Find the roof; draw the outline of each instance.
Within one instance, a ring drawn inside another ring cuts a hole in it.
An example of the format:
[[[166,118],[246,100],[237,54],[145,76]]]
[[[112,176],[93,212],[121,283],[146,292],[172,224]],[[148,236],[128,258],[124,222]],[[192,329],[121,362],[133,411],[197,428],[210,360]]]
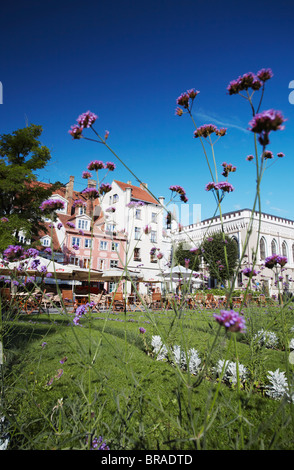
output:
[[[116,180],[113,181],[125,192],[126,188],[131,188],[132,190],[132,198],[135,199],[146,202],[152,203],[157,205],[160,203],[147,191],[137,186],[132,185],[128,183],[121,182]]]

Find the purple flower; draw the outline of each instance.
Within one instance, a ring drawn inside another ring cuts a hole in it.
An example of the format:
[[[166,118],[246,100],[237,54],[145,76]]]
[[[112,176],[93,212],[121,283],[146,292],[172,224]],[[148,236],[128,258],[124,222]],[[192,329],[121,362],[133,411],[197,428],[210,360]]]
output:
[[[195,98],[200,92],[194,89],[191,89],[186,92],[181,94],[177,99],[177,103],[180,107],[181,106],[186,109],[189,109],[190,103],[190,99],[192,104]]]
[[[258,134],[262,135],[264,134],[268,135],[270,131],[283,130],[284,128],[283,124],[285,120],[281,112],[271,109],[270,109],[255,115],[249,123],[251,131]]]
[[[262,84],[261,79],[258,75],[256,77],[253,73],[249,72],[244,74],[242,77],[240,75],[237,79],[230,82],[227,88],[229,95],[238,94],[240,91],[247,90],[250,88],[255,91],[261,88]]]
[[[100,186],[100,194],[102,195],[107,193],[111,191],[112,190],[112,186],[110,184],[106,183],[102,183]]]
[[[2,217],[1,220],[1,222],[8,222],[8,218],[4,217]]]
[[[271,151],[267,150],[265,152],[264,150],[262,157],[265,159],[273,159],[274,157],[273,153]]]
[[[242,269],[242,273],[247,277],[252,277],[257,275],[257,272],[253,269],[249,268],[251,267],[246,267],[246,269],[245,267],[243,271]]]
[[[112,162],[106,162],[106,169],[108,169],[110,171],[114,171],[114,170],[116,167],[116,165]]]
[[[63,374],[63,369],[58,369],[57,373],[54,378],[59,379]]]
[[[95,122],[98,117],[98,116],[93,113],[89,111],[87,111],[79,116],[77,120],[78,124],[79,124],[80,128],[89,128]]]
[[[142,327],[140,327],[139,330],[141,334],[144,334],[146,331],[146,329]]]
[[[73,244],[72,247],[74,250],[79,250],[79,246],[77,244]]]
[[[278,255],[275,254],[270,256],[265,259],[265,266],[271,269],[275,266],[276,266],[277,262]]]
[[[68,359],[66,356],[62,358],[59,362],[62,364],[64,364],[67,360]]]
[[[226,328],[226,330],[233,332],[238,332],[243,331],[246,329],[245,325],[245,321],[243,317],[239,316],[239,314],[233,310],[228,311],[224,310],[220,310],[220,315],[214,314],[214,317],[218,323]]]
[[[63,225],[60,221],[57,225],[57,229],[60,230],[63,226]]]
[[[17,260],[18,259],[23,258],[25,253],[23,247],[18,245],[9,245],[7,249],[4,250],[3,255],[4,260],[9,261]]]
[[[83,179],[87,179],[92,177],[92,174],[91,173],[87,171],[83,171],[82,176]]]
[[[284,153],[280,152],[276,155],[280,158],[283,158],[285,156]]]
[[[105,164],[101,161],[96,160],[92,161],[88,164],[87,169],[92,171],[96,171],[100,169],[105,169]]]
[[[56,199],[49,199],[45,201],[40,205],[40,209],[45,212],[57,210],[62,209],[64,209],[64,203],[62,200]]]
[[[252,161],[254,158],[254,156],[252,155],[248,155],[246,158],[247,161]]]
[[[68,131],[69,133],[73,138],[74,139],[78,139],[82,138],[82,134],[83,128],[76,124],[76,125],[71,126],[71,129]]]
[[[66,225],[72,228],[75,228],[75,224],[71,222],[67,222]]]
[[[96,188],[93,188],[89,187],[91,188],[87,188],[81,192],[86,197],[90,199],[94,199],[98,197],[99,195],[98,190],[97,192]]]
[[[271,69],[266,69],[262,68],[257,74],[257,77],[263,82],[264,82],[268,80],[273,77],[273,74]]]

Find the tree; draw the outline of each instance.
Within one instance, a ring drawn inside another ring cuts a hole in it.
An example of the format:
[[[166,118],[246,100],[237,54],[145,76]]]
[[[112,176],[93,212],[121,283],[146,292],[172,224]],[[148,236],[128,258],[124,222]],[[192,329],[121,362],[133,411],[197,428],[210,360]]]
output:
[[[0,251],[3,251],[9,244],[18,243],[18,236],[20,231],[24,232],[26,238],[30,238],[43,228],[42,217],[42,213],[39,208],[41,202],[52,194],[53,187],[36,183],[37,177],[34,172],[45,167],[51,157],[49,149],[40,143],[39,139],[42,133],[42,127],[37,125],[32,124],[22,129],[18,129],[11,134],[4,134],[0,135]]]
[[[229,279],[233,276],[238,260],[238,246],[235,240],[226,235],[221,232],[219,232],[210,237],[206,238],[201,245],[201,250],[203,259],[209,271],[210,277],[217,279],[218,283],[224,283],[224,281]]]
[[[187,266],[189,269],[194,270],[198,272],[201,259],[199,255],[199,250],[195,251],[190,251],[190,249],[188,248],[184,248],[184,245],[182,241],[181,243],[179,243],[175,251],[174,256],[174,260],[175,264],[178,264],[182,266]]]

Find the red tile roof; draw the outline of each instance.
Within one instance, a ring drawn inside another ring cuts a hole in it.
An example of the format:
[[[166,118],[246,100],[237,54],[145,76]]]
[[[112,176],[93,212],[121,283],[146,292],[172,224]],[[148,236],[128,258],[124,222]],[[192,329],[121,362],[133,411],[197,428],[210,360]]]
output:
[[[147,191],[137,186],[132,185],[128,183],[121,182],[116,180],[114,180],[115,184],[116,182],[120,188],[124,191],[125,191],[127,187],[132,189],[132,193],[131,197],[138,200],[152,203],[157,205],[160,203]]]

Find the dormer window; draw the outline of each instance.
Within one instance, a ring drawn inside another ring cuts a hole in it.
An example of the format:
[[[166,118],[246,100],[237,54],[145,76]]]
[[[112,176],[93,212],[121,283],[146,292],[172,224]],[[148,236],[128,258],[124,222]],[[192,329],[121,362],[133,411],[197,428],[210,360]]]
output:
[[[88,230],[89,221],[84,219],[79,219],[78,222],[78,229],[87,230]]]

